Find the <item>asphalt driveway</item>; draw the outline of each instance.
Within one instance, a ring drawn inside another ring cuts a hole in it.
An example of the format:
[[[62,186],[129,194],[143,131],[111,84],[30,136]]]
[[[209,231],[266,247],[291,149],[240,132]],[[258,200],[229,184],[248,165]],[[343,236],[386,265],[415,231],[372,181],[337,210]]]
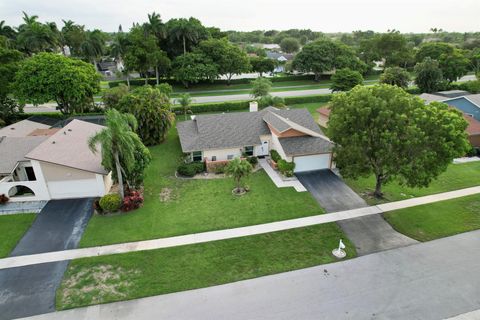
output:
[[[63,261],[36,265],[0,270],[0,319],[11,319],[55,311],[55,292],[61,281],[69,262]],[[13,256],[32,254],[76,248],[87,224],[93,212],[92,205],[92,199],[51,200],[38,215],[31,227],[17,245],[11,254]]]
[[[344,181],[330,170],[319,170],[317,171],[312,171],[296,173],[298,179],[328,213],[366,207],[367,203],[349,187],[345,183]]]
[[[385,250],[407,246],[418,242],[396,231],[385,221],[381,215],[370,215],[362,217],[340,221],[336,222],[345,234],[355,245],[358,255],[364,255]],[[299,180],[327,212],[334,212],[364,207],[368,204],[358,195],[339,177],[329,170],[322,170],[299,173],[296,174]]]

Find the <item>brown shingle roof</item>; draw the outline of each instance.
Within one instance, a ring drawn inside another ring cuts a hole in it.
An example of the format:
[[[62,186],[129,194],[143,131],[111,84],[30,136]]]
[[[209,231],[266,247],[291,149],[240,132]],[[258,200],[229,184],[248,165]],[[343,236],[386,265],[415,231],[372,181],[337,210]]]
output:
[[[328,107],[322,107],[316,110],[316,111],[322,115],[327,116],[325,117],[329,117],[329,116],[331,112],[330,108]]]
[[[473,117],[463,114],[463,115],[465,119],[468,123],[468,127],[467,127],[466,131],[469,135],[470,136],[476,135],[480,135],[480,122],[473,118]]]
[[[108,174],[101,164],[101,152],[100,148],[95,154],[88,149],[88,139],[96,133],[105,127],[79,120],[74,120],[51,136],[36,148],[24,156],[29,159],[37,160],[60,165],[100,174]]]
[[[29,135],[33,131],[37,129],[47,129],[51,126],[44,124],[28,120],[23,120],[5,127],[0,129],[0,136],[13,137],[25,137]]]

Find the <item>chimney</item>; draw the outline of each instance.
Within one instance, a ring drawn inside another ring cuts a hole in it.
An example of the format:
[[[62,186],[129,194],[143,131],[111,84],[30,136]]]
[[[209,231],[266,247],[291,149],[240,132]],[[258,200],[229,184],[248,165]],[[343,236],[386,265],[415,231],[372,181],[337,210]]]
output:
[[[251,101],[249,105],[249,111],[252,112],[257,112],[258,110],[258,103],[255,101]]]

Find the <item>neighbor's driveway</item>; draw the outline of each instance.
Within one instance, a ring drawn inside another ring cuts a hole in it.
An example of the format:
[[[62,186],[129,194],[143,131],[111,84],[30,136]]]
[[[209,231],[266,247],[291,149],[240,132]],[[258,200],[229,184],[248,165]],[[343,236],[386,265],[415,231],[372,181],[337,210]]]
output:
[[[381,319],[411,319],[434,320],[443,319],[480,308],[480,278],[476,271],[480,269],[480,256],[477,251],[480,246],[480,230],[403,248],[378,253],[346,261],[207,288],[71,310],[34,317],[37,320],[93,320],[160,319],[164,320],[217,319],[241,320],[246,319],[313,319],[317,320],[326,319],[364,320]]]
[[[63,261],[36,265],[0,270],[0,319],[10,319],[55,311],[55,292],[63,277],[69,261]],[[38,215],[31,227],[17,245],[10,256],[17,256],[76,248],[93,211],[91,199],[70,199],[68,200],[55,200],[48,203]]]
[[[385,221],[381,215],[377,214],[357,218],[339,221],[337,223],[350,240],[354,243],[358,254],[363,255],[385,250],[407,246],[418,242],[396,231]],[[349,187],[345,183],[342,179],[329,170],[322,170],[299,173],[295,174],[301,182],[327,212],[334,212],[364,207],[367,206],[366,202]]]

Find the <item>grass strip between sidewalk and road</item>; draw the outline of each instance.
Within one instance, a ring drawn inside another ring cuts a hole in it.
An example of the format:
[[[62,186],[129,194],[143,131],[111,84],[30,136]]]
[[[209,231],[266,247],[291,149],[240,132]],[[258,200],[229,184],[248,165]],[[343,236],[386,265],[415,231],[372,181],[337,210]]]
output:
[[[217,285],[329,263],[337,261],[330,252],[338,246],[339,239],[343,239],[346,245],[347,259],[357,256],[354,247],[334,222],[320,225],[239,238],[154,250],[81,259],[72,261],[57,292],[56,301],[57,309],[65,309],[103,303],[126,300]]]
[[[390,223],[395,230],[419,241],[428,241],[478,229],[480,229],[480,194],[424,205],[393,211],[384,214],[385,219]]]

